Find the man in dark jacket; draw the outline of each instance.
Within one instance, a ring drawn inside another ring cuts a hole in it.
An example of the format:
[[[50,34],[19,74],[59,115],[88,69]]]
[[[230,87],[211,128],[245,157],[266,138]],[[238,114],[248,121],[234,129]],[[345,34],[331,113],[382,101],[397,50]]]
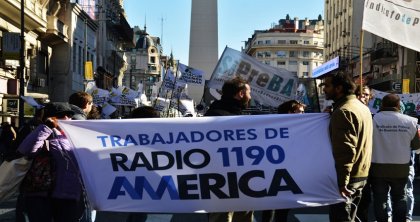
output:
[[[209,109],[205,114],[205,116],[222,116],[237,115],[241,115],[243,109],[247,107],[251,98],[251,90],[249,84],[244,80],[238,77],[231,80],[225,82],[222,88],[222,95],[221,100],[214,101],[211,105]],[[209,215],[209,222],[253,222],[253,211],[242,211],[240,212],[233,212],[211,213]]]
[[[88,115],[92,108],[93,104],[93,99],[91,95],[85,92],[77,92],[72,94],[69,98],[69,104],[71,104],[71,108],[74,113],[75,113],[72,118],[74,120],[86,120]]]
[[[242,109],[247,108],[248,104],[251,99],[251,90],[249,84],[244,80],[240,78],[235,78],[225,82],[222,88],[222,95],[221,100],[214,101],[210,106],[209,110],[205,114],[205,116],[219,116],[238,115],[242,115]]]

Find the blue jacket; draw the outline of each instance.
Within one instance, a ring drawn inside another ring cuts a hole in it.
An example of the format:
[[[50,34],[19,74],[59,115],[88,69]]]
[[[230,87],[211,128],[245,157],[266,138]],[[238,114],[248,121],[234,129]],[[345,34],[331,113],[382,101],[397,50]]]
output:
[[[52,192],[52,198],[80,200],[82,188],[79,174],[80,174],[74,154],[72,150],[73,149],[68,139],[57,130],[49,128],[47,125],[41,124],[31,133],[25,138],[18,148],[18,151],[24,155],[30,157],[34,157],[42,148],[45,140],[49,139],[49,149],[53,158],[55,169],[55,186]]]

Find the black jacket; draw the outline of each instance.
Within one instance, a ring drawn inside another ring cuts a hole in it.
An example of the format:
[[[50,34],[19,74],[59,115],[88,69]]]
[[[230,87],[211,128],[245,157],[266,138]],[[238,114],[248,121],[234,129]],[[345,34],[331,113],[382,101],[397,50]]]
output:
[[[204,116],[224,116],[237,115],[241,115],[242,113],[242,107],[241,102],[235,99],[227,99],[223,98],[220,100],[214,101],[210,106],[209,110],[206,112]]]
[[[75,105],[71,104],[70,103],[71,108],[74,113],[74,116],[73,114],[72,120],[87,120],[87,116],[85,112],[79,107]]]

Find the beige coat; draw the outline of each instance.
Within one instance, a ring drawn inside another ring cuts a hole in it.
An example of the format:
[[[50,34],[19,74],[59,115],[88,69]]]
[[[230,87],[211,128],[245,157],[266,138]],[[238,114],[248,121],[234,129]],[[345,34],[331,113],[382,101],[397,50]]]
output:
[[[337,175],[338,186],[341,187],[348,185],[350,183],[365,179],[368,177],[369,170],[371,162],[372,150],[372,117],[368,107],[363,104],[353,95],[348,95],[338,100],[333,106],[334,110],[331,116],[330,123],[330,136]]]

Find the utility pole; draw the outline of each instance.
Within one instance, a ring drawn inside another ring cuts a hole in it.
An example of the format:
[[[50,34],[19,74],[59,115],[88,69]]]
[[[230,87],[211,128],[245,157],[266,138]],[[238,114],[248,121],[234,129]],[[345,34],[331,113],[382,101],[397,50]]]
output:
[[[25,95],[25,36],[25,32],[24,17],[25,13],[24,9],[25,5],[25,1],[21,0],[21,24],[20,45],[20,60],[19,65],[20,63],[19,70],[19,125],[20,127],[24,125],[24,101],[22,97],[23,96]]]
[[[86,62],[90,60],[87,57],[88,52],[87,49],[87,39],[88,41],[87,35],[88,29],[87,31],[88,25],[87,26],[88,21],[88,17],[86,17],[84,21],[85,25],[84,34],[84,59],[85,57],[84,62],[84,70],[86,73]]]

